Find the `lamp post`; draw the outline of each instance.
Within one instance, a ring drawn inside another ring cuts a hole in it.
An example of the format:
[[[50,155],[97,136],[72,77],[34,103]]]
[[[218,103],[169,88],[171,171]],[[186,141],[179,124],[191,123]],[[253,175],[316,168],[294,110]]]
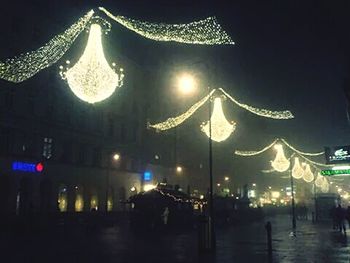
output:
[[[214,229],[215,221],[214,217],[213,186],[213,169],[212,146],[212,128],[211,117],[212,107],[211,96],[209,97],[208,110],[209,136],[208,135],[209,156],[209,197],[208,204],[209,208],[208,223],[209,230],[208,232],[209,236],[210,250],[214,252],[216,245],[215,233]],[[182,94],[188,94],[194,92],[196,86],[196,82],[192,76],[188,74],[183,74],[179,79],[178,86]],[[208,84],[207,91],[210,96],[212,89]],[[175,139],[176,137],[176,127],[175,129]]]
[[[214,218],[213,197],[213,171],[212,150],[212,135],[211,114],[211,107],[212,109],[211,102],[211,98],[210,96],[208,105],[209,103],[208,109],[209,109],[208,113],[209,123],[209,219],[209,235],[211,247],[211,250],[215,250],[216,246],[216,241],[215,237],[214,224],[215,219]],[[208,94],[210,94],[211,90],[211,89],[208,85]]]
[[[295,207],[294,190],[294,180],[292,174],[292,169],[289,169],[290,178],[291,184],[291,190],[292,212],[292,223],[293,233],[295,236],[296,226],[296,222],[295,211]]]

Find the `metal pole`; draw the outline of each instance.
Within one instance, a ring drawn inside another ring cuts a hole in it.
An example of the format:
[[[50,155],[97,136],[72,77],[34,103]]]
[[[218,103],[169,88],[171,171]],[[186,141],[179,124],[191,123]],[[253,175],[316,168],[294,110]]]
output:
[[[109,176],[111,163],[110,156],[108,159],[107,169],[106,182],[106,195],[105,210],[107,214],[108,211],[108,201],[109,185]]]
[[[213,170],[212,149],[212,137],[211,108],[211,97],[209,97],[209,220],[211,236],[210,235],[211,241],[210,239],[211,245],[211,249],[215,251],[216,244],[214,226],[214,216],[213,189]],[[212,88],[208,87],[208,93],[210,94],[211,89]]]
[[[296,224],[295,209],[294,191],[294,182],[292,174],[292,170],[290,169],[289,171],[290,175],[291,185],[291,189],[292,205],[292,222],[293,232],[295,233],[296,228]]]
[[[177,172],[177,127],[175,127],[174,130],[174,159],[175,165],[174,164],[175,169],[174,167],[175,171],[175,175]]]

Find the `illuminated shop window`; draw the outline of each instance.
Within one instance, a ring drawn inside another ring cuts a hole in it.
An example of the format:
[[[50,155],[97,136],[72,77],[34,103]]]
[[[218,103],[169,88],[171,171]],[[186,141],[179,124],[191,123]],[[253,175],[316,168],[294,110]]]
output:
[[[60,212],[66,212],[67,210],[68,203],[67,192],[67,187],[65,185],[61,185],[59,189],[58,196],[58,208]]]
[[[78,212],[82,212],[84,207],[83,190],[81,186],[75,186],[75,211]]]
[[[113,209],[113,205],[114,205],[113,201],[114,193],[112,188],[109,188],[107,202],[107,211],[112,211]]]
[[[97,211],[98,209],[98,199],[97,195],[93,195],[91,198],[90,203],[90,210],[94,210],[93,209]]]

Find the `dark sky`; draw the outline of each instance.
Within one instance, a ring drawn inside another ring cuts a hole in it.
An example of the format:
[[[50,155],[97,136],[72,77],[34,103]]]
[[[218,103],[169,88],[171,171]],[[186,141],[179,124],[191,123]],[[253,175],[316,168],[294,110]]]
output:
[[[264,180],[258,170],[268,168],[267,162],[272,156],[267,156],[263,161],[256,159],[244,160],[232,157],[233,149],[256,149],[268,144],[276,137],[283,137],[299,149],[306,151],[321,151],[324,146],[350,144],[349,133],[350,131],[346,113],[346,101],[343,91],[345,79],[350,77],[350,38],[349,34],[350,18],[350,5],[349,1],[219,1],[168,1],[164,0],[110,1],[8,1],[3,3],[3,13],[0,21],[3,25],[0,52],[0,59],[36,48],[69,25],[90,8],[104,6],[113,13],[153,22],[184,23],[214,15],[236,42],[236,46],[221,46],[209,47],[157,42],[145,39],[125,30],[111,21],[113,39],[118,39],[119,43],[113,43],[125,56],[139,64],[152,69],[162,66],[166,70],[172,67],[183,67],[196,61],[205,61],[210,67],[214,84],[224,89],[243,102],[258,107],[279,110],[289,109],[295,114],[295,120],[278,121],[263,119],[225,103],[227,117],[236,121],[238,126],[234,135],[224,143],[214,145],[215,163],[218,175],[233,174],[238,182]],[[186,131],[192,126],[188,124],[180,131],[183,135],[184,152],[193,135]],[[195,141],[197,149],[202,149],[200,145],[206,142],[204,138]],[[28,34],[34,28],[41,32],[28,39]],[[189,100],[180,105],[184,109],[196,100]],[[8,27],[14,24],[18,29],[15,34]],[[193,132],[197,136],[202,136],[200,132]],[[205,113],[199,113],[199,119]],[[121,36],[118,32],[124,32]]]

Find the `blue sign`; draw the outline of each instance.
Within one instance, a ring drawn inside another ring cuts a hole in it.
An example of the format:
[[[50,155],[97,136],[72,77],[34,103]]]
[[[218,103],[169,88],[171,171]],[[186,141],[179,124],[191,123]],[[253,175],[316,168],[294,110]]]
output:
[[[147,171],[145,172],[144,172],[143,176],[143,180],[146,181],[151,181],[152,179],[152,173],[148,171]]]
[[[41,163],[31,163],[15,161],[12,164],[12,170],[14,171],[31,172],[42,172],[44,167],[43,166]]]

